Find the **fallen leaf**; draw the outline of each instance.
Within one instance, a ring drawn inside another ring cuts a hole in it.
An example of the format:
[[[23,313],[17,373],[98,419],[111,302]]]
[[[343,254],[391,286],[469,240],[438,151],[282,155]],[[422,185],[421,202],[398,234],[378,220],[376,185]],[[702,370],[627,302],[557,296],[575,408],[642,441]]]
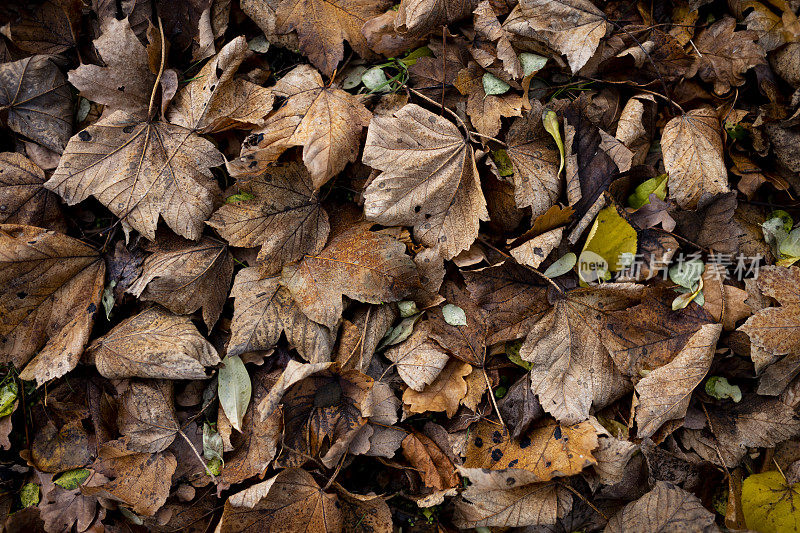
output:
[[[510,41],[510,35],[502,26],[498,20],[497,15],[490,0],[482,0],[478,4],[474,11],[474,23],[475,31],[481,36],[489,41],[495,42],[497,58],[502,61],[504,70],[507,74],[513,78],[520,78],[523,74],[523,68],[517,55]]]
[[[459,528],[545,526],[556,524],[558,518],[562,518],[572,506],[572,494],[555,483],[536,483],[518,487],[511,483],[510,488],[504,487],[489,490],[471,486],[461,493],[460,499],[456,501],[453,522]],[[510,476],[507,480],[514,480]]]
[[[510,251],[511,254],[518,263],[532,267],[537,268],[561,242],[563,232],[563,228],[556,228],[533,238]]]
[[[89,437],[80,420],[73,420],[58,427],[51,421],[38,430],[32,441],[30,450],[32,462],[39,471],[57,473],[88,465],[91,460],[91,453],[89,447]]]
[[[419,472],[425,486],[434,490],[445,490],[457,486],[460,482],[452,463],[442,451],[429,437],[417,432],[408,433],[402,442],[402,453],[406,460]]]
[[[81,4],[78,0],[46,0],[34,8],[26,11],[20,19],[10,24],[7,34],[16,47],[32,54],[54,55],[68,50],[76,45],[80,28]]]
[[[453,359],[442,370],[433,382],[425,387],[422,392],[418,392],[410,387],[403,393],[403,402],[407,405],[410,412],[415,413],[424,413],[429,411],[438,412],[445,411],[449,419],[454,416],[462,400],[467,393],[467,384],[464,378],[472,372],[472,368],[469,364]]]
[[[747,320],[739,329],[747,334],[753,344],[776,355],[781,355],[793,353],[800,353],[800,334],[800,323],[798,319],[800,311],[800,298],[797,293],[797,288],[800,283],[800,267],[784,267],[770,266],[761,268],[757,282],[759,287],[764,294],[775,299],[780,303],[782,307],[770,307],[760,310]]]
[[[3,152],[0,155],[0,198],[2,198],[0,206],[0,223],[27,225],[53,229],[63,232],[66,228],[61,209],[57,201],[57,197],[43,187],[45,181],[45,173],[40,167],[19,153]]]
[[[406,225],[414,227],[415,238],[426,247],[438,247],[444,259],[450,259],[463,250],[468,249],[477,236],[479,221],[488,219],[485,200],[481,191],[472,148],[454,124],[414,104],[408,104],[391,116],[375,116],[370,124],[363,156],[364,163],[382,172],[371,182],[365,191],[365,216],[370,220],[386,225]]]
[[[706,509],[698,498],[692,494],[668,482],[658,481],[653,490],[649,492],[636,501],[628,504],[619,512],[611,518],[606,528],[609,533],[620,532],[682,531],[687,530],[709,532],[718,530],[715,524],[715,515]]]
[[[449,23],[468,17],[477,6],[479,0],[401,0],[394,27],[401,34],[408,34],[419,37],[423,37],[431,31]]]
[[[130,451],[155,453],[166,450],[174,440],[180,429],[176,415],[173,397],[173,385],[171,381],[160,380],[158,381],[131,381],[120,400],[120,409],[117,421],[120,433],[125,437],[125,445]]]
[[[791,531],[800,528],[800,515],[796,501],[800,494],[794,483],[789,483],[782,473],[777,471],[769,471],[748,476],[744,481],[742,487],[742,509],[748,529],[770,533],[777,533],[783,531]]]
[[[389,349],[385,353],[386,357],[395,364],[398,374],[411,389],[418,392],[424,391],[425,387],[431,384],[443,370],[450,358],[439,343],[430,338],[432,322],[426,321],[419,324],[407,340]]]
[[[221,407],[233,427],[238,431],[242,431],[243,419],[250,403],[252,391],[251,379],[245,366],[238,355],[228,355],[223,361],[223,365],[220,369],[218,375],[218,394]]]

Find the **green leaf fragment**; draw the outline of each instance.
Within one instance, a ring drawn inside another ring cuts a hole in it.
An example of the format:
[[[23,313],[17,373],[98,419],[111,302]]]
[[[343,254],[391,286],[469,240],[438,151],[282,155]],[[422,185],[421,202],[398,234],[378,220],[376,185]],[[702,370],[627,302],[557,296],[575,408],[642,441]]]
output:
[[[466,315],[463,309],[453,304],[445,304],[442,309],[442,311],[445,321],[449,324],[455,326],[466,326],[467,324]]]
[[[567,273],[574,267],[577,261],[576,255],[572,252],[568,252],[551,264],[543,273],[547,278],[555,278]]]
[[[486,95],[501,95],[506,93],[510,89],[510,85],[488,72],[484,74],[482,79],[484,91]]]
[[[223,444],[221,435],[207,422],[205,422],[203,428],[203,451],[204,457],[208,460],[215,459],[223,460]]]
[[[645,205],[650,203],[650,194],[655,194],[660,200],[665,200],[667,192],[667,173],[663,175],[649,179],[637,186],[633,194],[628,197],[628,204],[631,208],[638,209]]]
[[[53,480],[55,484],[67,490],[72,490],[76,489],[91,475],[91,471],[85,468],[78,468],[76,469],[70,470],[63,473]]]
[[[551,110],[545,110],[542,117],[544,128],[554,139],[559,149],[560,155],[560,164],[558,172],[560,174],[564,167],[565,163],[565,149],[560,130],[557,114]]]
[[[246,368],[239,356],[228,356],[223,361],[223,366],[219,369],[218,378],[218,391],[220,403],[226,415],[234,428],[242,432],[242,421],[251,399],[252,388],[250,377]]]
[[[547,62],[547,58],[534,53],[524,52],[518,55],[523,72],[523,77],[528,76],[537,72],[543,68]]]
[[[419,312],[416,304],[414,301],[401,301],[397,303],[401,318],[407,318],[413,316]]]
[[[511,177],[514,173],[513,164],[506,150],[501,149],[490,152],[490,156],[497,167],[498,173],[501,177]]]
[[[389,92],[388,83],[388,79],[384,71],[378,67],[374,67],[367,70],[362,74],[361,79],[362,82],[367,89],[374,92]]]
[[[735,385],[731,385],[725,377],[721,376],[713,376],[706,381],[705,388],[706,393],[715,398],[720,400],[729,398],[738,403],[742,397],[741,389]]]
[[[111,280],[105,288],[103,292],[101,300],[104,308],[107,320],[110,320],[110,315],[113,308],[115,304],[115,300],[113,291],[117,284],[116,280]]]
[[[532,368],[533,364],[530,362],[524,360],[520,357],[519,352],[522,345],[522,341],[518,340],[510,343],[506,343],[506,354],[510,361],[528,371]]]
[[[215,476],[220,476],[223,464],[221,459],[216,458],[207,462],[207,468],[209,472]]]
[[[9,415],[13,412],[15,403],[17,399],[19,390],[16,381],[10,380],[1,386],[0,387],[0,418]]]
[[[26,508],[34,506],[38,504],[40,500],[40,493],[39,486],[34,483],[28,483],[23,485],[20,491],[20,500],[23,508]]]
[[[238,203],[238,202],[251,200],[255,198],[253,194],[245,192],[240,193],[236,194],[230,196],[225,199],[226,204]]]

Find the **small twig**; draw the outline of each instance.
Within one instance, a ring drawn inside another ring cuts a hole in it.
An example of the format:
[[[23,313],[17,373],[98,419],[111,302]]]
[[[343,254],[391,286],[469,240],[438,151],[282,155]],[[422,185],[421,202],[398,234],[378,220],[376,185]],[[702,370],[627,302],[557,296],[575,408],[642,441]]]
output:
[[[152,90],[148,110],[148,119],[153,116],[153,107],[155,102],[155,98],[165,66],[166,58],[166,45],[162,21],[160,16],[158,16],[158,21],[160,37],[161,55],[161,61],[159,71]]]
[[[442,72],[441,103],[441,107],[442,111],[440,113],[441,115],[444,111],[445,107],[445,89],[446,67],[446,55],[447,51],[446,44],[446,25],[442,25],[442,43],[443,47],[442,56]]]
[[[472,140],[469,129],[461,118],[457,113],[446,107],[443,107],[444,110],[448,112],[454,117],[464,130],[465,133],[468,139]],[[434,106],[440,105],[432,99],[426,96],[415,89],[411,88],[406,85],[406,90],[421,98]]]
[[[487,373],[485,368],[481,368],[482,372],[486,382],[488,394],[496,412],[502,426],[507,427],[503,419],[496,402]]]
[[[198,460],[203,465],[206,472],[212,479],[215,484],[218,482],[214,474],[211,472],[206,463],[202,458],[197,450],[191,441],[188,437],[182,430],[178,429],[178,433],[187,443],[191,449],[194,453]]]
[[[585,497],[572,487],[560,481],[559,485],[565,488],[577,496],[592,509],[606,521],[610,518],[601,511],[591,502]]]
[[[692,39],[690,39],[689,42],[692,46],[692,47],[699,57],[703,57],[702,53],[699,51]]]

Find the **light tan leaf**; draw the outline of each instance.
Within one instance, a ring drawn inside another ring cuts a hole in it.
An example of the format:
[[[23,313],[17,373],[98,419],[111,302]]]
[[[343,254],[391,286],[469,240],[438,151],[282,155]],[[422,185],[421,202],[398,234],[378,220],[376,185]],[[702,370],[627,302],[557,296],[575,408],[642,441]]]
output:
[[[76,366],[90,335],[104,286],[105,264],[98,252],[92,247],[65,235],[35,227],[4,224],[0,226],[0,326],[0,358],[21,368],[36,354],[30,370],[23,371],[24,379],[37,379],[38,385],[67,373]]]
[[[520,22],[512,25],[507,23],[507,29],[523,36],[541,40],[553,48],[566,56],[573,74],[579,71],[594,54],[601,40],[609,29],[605,14],[588,0],[520,0],[519,11],[523,16]],[[512,13],[508,19],[515,20]]]
[[[235,298],[234,315],[231,324],[231,336],[227,351],[227,355],[240,355],[246,352],[268,350],[276,345],[283,331],[289,342],[301,355],[305,359],[313,363],[330,361],[334,340],[331,330],[312,321],[301,311],[286,288],[280,285],[280,278],[276,276],[266,276],[256,267],[250,267],[238,271],[230,296]]]
[[[173,441],[180,429],[175,410],[173,395],[173,382],[168,380],[148,381],[135,380],[130,382],[120,399],[117,423],[120,432],[125,438],[126,447],[132,451],[154,453],[166,450]]]
[[[415,238],[422,244],[429,247],[439,247],[441,254],[448,260],[469,247],[477,236],[479,221],[488,219],[485,200],[481,191],[472,148],[454,124],[414,104],[408,104],[391,116],[375,116],[370,124],[363,156],[364,163],[382,172],[370,183],[365,192],[365,214],[368,219],[386,225],[413,225]]]
[[[300,530],[310,533],[325,533],[341,531],[343,521],[337,496],[323,492],[310,473],[298,468],[291,468],[282,471],[272,478],[232,495],[226,502],[217,531],[221,533],[231,533],[245,531],[255,526],[257,530],[281,533],[289,533]]]
[[[463,529],[481,527],[516,527],[553,525],[568,512],[572,505],[572,494],[555,483],[536,483],[522,486],[511,485],[492,490],[488,490],[470,486],[461,494],[461,498],[455,502],[455,510],[453,520],[455,526]]]
[[[564,426],[551,420],[539,424],[519,439],[512,439],[507,428],[483,419],[475,425],[469,436],[464,464],[464,468],[479,468],[502,471],[507,469],[524,470],[527,474],[522,482],[527,483],[534,481],[549,481],[555,477],[579,474],[583,469],[597,462],[591,452],[598,447],[598,439],[596,431],[590,422],[583,422],[570,426]]]
[[[343,41],[347,40],[354,51],[362,57],[371,57],[372,54],[361,31],[362,26],[370,19],[383,13],[392,3],[388,0],[283,0],[277,10],[277,32],[287,33],[293,30],[297,32],[301,52],[318,68],[327,76],[332,76],[338,65],[342,60],[344,52]]]
[[[200,239],[204,221],[213,213],[214,201],[220,194],[219,188],[209,169],[223,163],[224,159],[211,142],[184,128],[161,122],[141,122],[121,110],[103,118],[71,138],[57,169],[45,186],[61,195],[70,206],[91,196],[95,197],[120,219],[127,234],[132,228],[154,241],[159,214],[177,234],[192,240]]]
[[[94,42],[95,47],[106,66],[83,64],[68,73],[70,83],[76,87],[86,99],[106,105],[113,111],[121,110],[137,115],[147,111],[157,74],[151,70],[148,57],[148,50],[140,41],[130,26],[128,18],[120,20],[110,18],[102,34]],[[150,44],[157,48],[160,57],[160,46],[158,42]]]
[[[658,481],[654,489],[643,496],[638,500],[627,505],[610,520],[605,530],[609,533],[638,533],[692,531],[708,533],[720,530],[715,523],[715,515],[704,507],[701,501],[694,495],[666,481]]]
[[[763,293],[775,299],[780,303],[782,307],[770,307],[760,310],[746,321],[739,329],[747,333],[753,344],[775,355],[794,354],[800,353],[800,296],[797,291],[800,286],[800,268],[795,266],[787,267],[769,266],[761,269],[757,283]]]
[[[723,94],[727,92],[733,87],[742,86],[745,82],[744,74],[748,69],[765,62],[765,51],[756,41],[759,35],[754,31],[735,31],[736,21],[733,17],[726,16],[701,32],[694,42],[699,54],[686,77],[691,77],[697,74],[705,81],[714,84],[714,91],[718,94]]]
[[[472,372],[472,367],[468,364],[453,358],[445,367],[433,382],[425,387],[421,393],[409,387],[403,394],[403,401],[408,407],[409,411],[413,413],[438,412],[445,411],[449,419],[453,417],[467,392],[467,384],[464,378]]]
[[[56,196],[44,189],[45,173],[40,167],[19,153],[11,152],[1,152],[0,157],[0,223],[28,225],[64,231],[66,227]]]
[[[176,316],[160,307],[154,306],[121,322],[105,335],[95,340],[87,349],[87,354],[94,359],[98,372],[109,379],[117,379],[135,377],[165,379],[207,379],[205,367],[221,363],[216,350],[197,330],[188,317]]]
[[[385,354],[388,359],[395,363],[398,373],[405,383],[413,390],[422,392],[427,385],[431,384],[442,371],[450,358],[439,344],[430,338],[431,326],[430,321],[424,321],[416,326],[410,337],[402,343],[388,349]]]
[[[512,46],[510,40],[511,36],[502,26],[498,20],[497,15],[490,0],[481,0],[474,11],[474,27],[476,32],[482,37],[490,41],[495,42],[497,58],[503,63],[503,68],[506,73],[513,78],[521,78],[523,73],[522,66],[516,52]]]
[[[663,130],[661,142],[665,167],[669,175],[668,187],[671,198],[675,199],[682,209],[695,209],[717,194],[729,192],[727,172],[723,157],[723,144],[719,120],[714,110],[709,107],[703,107],[674,118],[667,123]]]
[[[262,421],[267,419],[279,406],[283,397],[286,393],[293,385],[314,374],[326,370],[334,364],[330,362],[322,363],[299,363],[293,360],[289,360],[288,364],[277,381],[271,388],[268,394],[257,406],[258,412]]]
[[[300,163],[293,162],[286,165],[266,168],[264,174],[238,182],[240,190],[252,194],[255,198],[225,204],[208,220],[208,225],[216,229],[232,246],[245,247],[261,246],[258,256],[261,269],[267,273],[278,272],[286,264],[299,259],[305,254],[313,255],[319,253],[324,246],[329,234],[328,214],[321,206],[309,173]]]
[[[8,115],[3,121],[9,128],[58,153],[62,153],[72,132],[72,96],[65,78],[57,66],[46,56],[39,55],[26,58],[18,61],[0,64],[0,110]]]
[[[553,249],[560,245],[564,228],[560,227],[549,231],[535,237],[510,251],[511,255],[521,264],[530,266],[536,268],[545,260]]]
[[[682,349],[671,362],[652,371],[634,386],[640,402],[636,410],[636,420],[638,427],[637,436],[643,438],[650,437],[667,421],[685,417],[692,393],[706,375],[710,367],[722,328],[721,324],[706,324],[690,337]]]
[[[533,363],[531,370],[531,386],[545,411],[551,414],[564,423],[575,423],[588,418],[591,407],[599,408],[609,404],[630,389],[630,385],[617,368],[601,340],[601,334],[610,313],[634,306],[640,296],[642,286],[631,284],[608,284],[598,288],[577,289],[559,297],[552,308],[540,318],[532,328],[520,350],[520,357]]]
[[[315,188],[319,188],[344,168],[346,164],[357,160],[362,128],[368,125],[372,115],[364,106],[359,98],[338,88],[325,85],[320,74],[309,65],[300,65],[281,78],[271,90],[275,96],[287,98],[283,105],[266,119],[263,126],[252,133],[243,144],[240,158],[229,166],[234,175],[254,175],[264,173],[267,165],[275,161],[284,151],[293,146],[303,146],[303,160],[311,175]],[[317,3],[322,0],[303,0]]]
[[[391,236],[369,231],[365,225],[358,225],[336,236],[319,254],[305,255],[299,263],[286,265],[282,272],[282,282],[288,289],[301,310],[312,320],[333,330],[340,318],[343,310],[342,296],[346,296],[357,301],[376,304],[401,300],[419,285],[419,279],[414,262],[405,254],[406,246]]]
[[[164,235],[150,249],[153,253],[144,262],[141,276],[133,283],[127,291],[142,300],[157,302],[177,314],[190,315],[202,307],[204,320],[209,330],[215,325],[227,298],[233,271],[233,259],[225,244],[210,237],[204,237],[197,243]]]
[[[402,452],[407,461],[419,472],[425,486],[435,490],[445,490],[459,485],[459,479],[453,464],[432,439],[418,432],[409,433],[402,441]]]
[[[236,127],[255,126],[263,124],[263,119],[272,108],[275,96],[271,91],[248,81],[232,77],[246,56],[248,49],[245,38],[240,36],[227,43],[214,58],[209,61],[192,80],[177,93],[166,118],[172,123],[202,133],[215,133]]]

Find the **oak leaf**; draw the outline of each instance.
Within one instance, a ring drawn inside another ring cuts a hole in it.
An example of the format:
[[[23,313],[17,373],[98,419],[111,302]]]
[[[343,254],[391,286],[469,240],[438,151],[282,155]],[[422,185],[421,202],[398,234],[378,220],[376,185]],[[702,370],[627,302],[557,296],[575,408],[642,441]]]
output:
[[[133,228],[150,240],[154,240],[159,214],[177,234],[192,240],[200,239],[204,222],[212,214],[215,200],[221,193],[209,169],[224,163],[224,158],[211,142],[184,128],[163,122],[142,122],[122,110],[100,120],[71,138],[57,169],[45,186],[60,195],[71,206],[93,195],[119,218],[126,235]]]
[[[66,228],[58,202],[57,197],[43,187],[45,181],[45,173],[39,166],[19,153],[3,152],[0,157],[0,222],[34,226],[53,229],[62,231]]]
[[[482,193],[472,147],[454,124],[414,104],[408,104],[391,116],[375,116],[369,126],[363,157],[364,163],[382,172],[365,189],[365,214],[368,219],[386,225],[413,225],[415,238],[426,247],[438,247],[443,257],[448,260],[470,246],[477,237],[479,221],[488,219],[485,200]]]

